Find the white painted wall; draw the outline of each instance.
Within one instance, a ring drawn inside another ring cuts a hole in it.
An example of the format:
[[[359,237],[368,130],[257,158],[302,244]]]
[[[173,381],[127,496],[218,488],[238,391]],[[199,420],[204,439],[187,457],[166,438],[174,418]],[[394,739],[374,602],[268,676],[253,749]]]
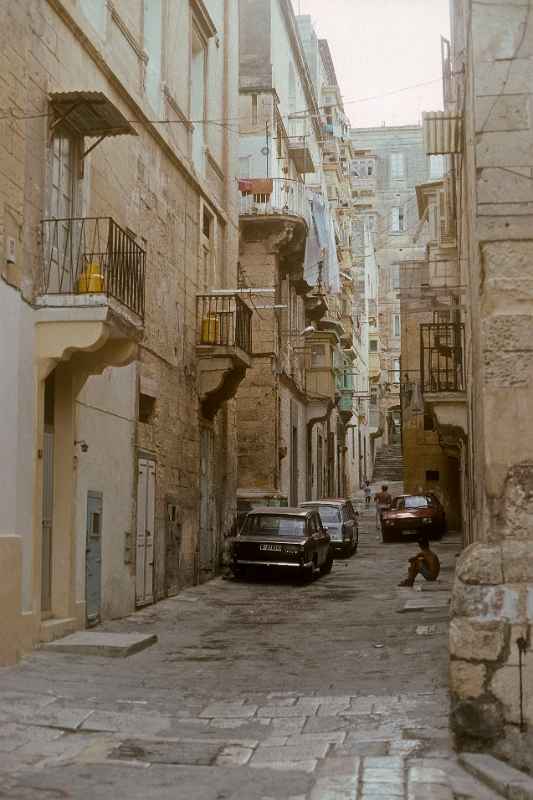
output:
[[[0,535],[16,535],[21,537],[22,559],[22,611],[32,611],[33,524],[34,457],[36,451],[35,438],[35,377],[33,359],[33,313],[31,307],[22,301],[19,293],[0,279],[0,370],[2,377],[0,384],[0,445],[2,456],[0,463]]]
[[[87,492],[92,491],[103,493],[102,550],[102,616],[106,618],[123,616],[133,611],[135,606],[135,589],[133,568],[124,563],[126,530],[131,532],[131,546],[135,546],[133,523],[136,466],[134,454],[137,384],[137,369],[134,363],[128,367],[106,369],[102,375],[90,377],[76,401],[77,439],[84,439],[90,447],[86,454],[77,448],[77,476],[75,525],[76,547],[76,603],[85,603],[85,565]]]

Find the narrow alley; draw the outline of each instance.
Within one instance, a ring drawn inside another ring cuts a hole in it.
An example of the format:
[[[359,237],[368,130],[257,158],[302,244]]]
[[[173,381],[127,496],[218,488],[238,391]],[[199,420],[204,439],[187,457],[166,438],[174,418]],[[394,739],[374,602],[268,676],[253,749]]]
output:
[[[450,535],[435,545],[444,566],[434,592],[396,588],[414,544],[382,545],[375,530],[374,510],[361,506],[360,544],[357,553],[348,560],[337,560],[331,574],[306,585],[265,576],[236,581],[219,579],[194,588],[120,622],[105,624],[105,631],[157,634],[157,643],[141,653],[119,659],[38,651],[18,666],[3,671],[0,693],[2,796],[13,798],[138,798],[204,800],[344,800],[359,798],[406,798],[424,800],[458,797],[489,798],[455,763],[448,732],[447,655],[448,599],[458,539]],[[407,600],[418,609],[402,612]]]

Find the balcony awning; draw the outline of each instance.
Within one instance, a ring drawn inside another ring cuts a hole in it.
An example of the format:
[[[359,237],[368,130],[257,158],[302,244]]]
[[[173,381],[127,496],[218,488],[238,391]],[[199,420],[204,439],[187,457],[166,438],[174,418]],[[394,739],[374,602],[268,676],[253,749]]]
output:
[[[55,117],[52,123],[52,129],[64,123],[81,136],[95,138],[124,135],[138,135],[135,130],[122,113],[101,91],[72,91],[70,92],[55,92],[50,94],[50,103],[55,113]]]

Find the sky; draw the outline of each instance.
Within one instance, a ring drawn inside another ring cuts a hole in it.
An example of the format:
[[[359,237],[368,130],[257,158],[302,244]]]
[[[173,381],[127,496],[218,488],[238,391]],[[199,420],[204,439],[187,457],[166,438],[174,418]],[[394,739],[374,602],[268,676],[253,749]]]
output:
[[[311,14],[319,37],[328,39],[345,104],[345,109],[354,127],[414,124],[420,121],[422,111],[442,109],[441,58],[440,36],[449,37],[449,11],[448,0],[293,0],[295,13]],[[397,93],[396,90],[428,82],[428,84]],[[377,96],[380,98],[359,102],[349,102]]]

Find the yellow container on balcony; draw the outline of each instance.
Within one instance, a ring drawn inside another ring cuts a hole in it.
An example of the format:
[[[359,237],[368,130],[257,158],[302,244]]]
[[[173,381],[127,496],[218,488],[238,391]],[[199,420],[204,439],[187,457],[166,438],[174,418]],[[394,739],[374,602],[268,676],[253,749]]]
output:
[[[218,315],[209,315],[202,320],[201,331],[201,344],[213,345],[220,341],[220,320]]]
[[[102,293],[104,290],[104,277],[100,271],[100,265],[94,262],[87,265],[86,269],[79,276],[77,287],[77,293]]]

